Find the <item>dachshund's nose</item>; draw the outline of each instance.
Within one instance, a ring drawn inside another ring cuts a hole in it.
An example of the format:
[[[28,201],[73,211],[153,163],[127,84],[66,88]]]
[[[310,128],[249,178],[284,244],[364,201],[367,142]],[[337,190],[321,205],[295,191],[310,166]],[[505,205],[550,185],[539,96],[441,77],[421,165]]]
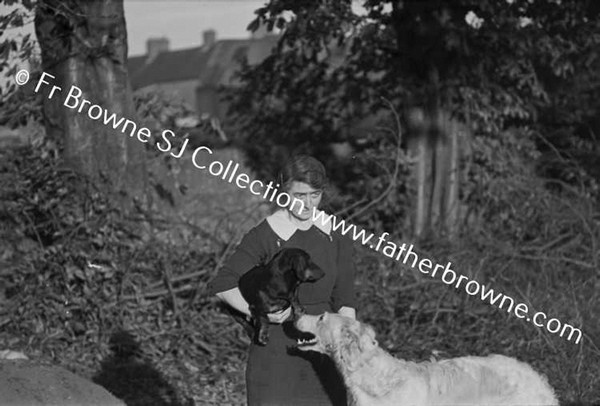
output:
[[[310,263],[307,274],[310,280],[316,281],[323,277],[325,273],[319,266],[313,263]]]

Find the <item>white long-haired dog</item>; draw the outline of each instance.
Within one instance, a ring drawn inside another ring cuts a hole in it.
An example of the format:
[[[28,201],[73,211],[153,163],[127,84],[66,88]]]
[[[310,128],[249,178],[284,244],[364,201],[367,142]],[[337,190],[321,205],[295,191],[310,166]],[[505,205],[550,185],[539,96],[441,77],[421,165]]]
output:
[[[299,340],[298,348],[303,351],[316,351],[331,356],[343,376],[352,405],[367,406],[399,405],[403,406],[482,405],[547,406],[559,404],[546,378],[536,372],[528,365],[515,359],[500,355],[481,357],[469,356],[434,362],[415,363],[395,358],[377,345],[374,329],[353,319],[335,314],[325,313],[320,316],[303,315],[295,324],[300,331],[311,333],[316,337],[310,340]]]

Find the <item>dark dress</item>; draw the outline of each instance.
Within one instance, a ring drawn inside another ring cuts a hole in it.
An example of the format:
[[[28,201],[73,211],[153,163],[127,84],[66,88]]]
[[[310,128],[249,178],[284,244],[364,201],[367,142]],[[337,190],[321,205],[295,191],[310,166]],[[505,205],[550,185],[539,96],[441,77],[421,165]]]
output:
[[[234,253],[211,283],[210,292],[214,294],[237,287],[239,277],[254,266],[269,259],[283,247],[302,248],[310,255],[312,260],[325,271],[325,276],[317,282],[301,285],[299,289],[299,300],[309,314],[320,314],[326,311],[334,312],[343,306],[355,308],[353,249],[352,240],[334,231],[328,235],[314,225],[307,230],[273,230],[272,226],[279,229],[282,224],[270,224],[265,220],[248,232]],[[344,384],[332,361],[328,356],[312,352],[288,351],[296,342],[291,333],[294,329],[290,321],[282,324],[270,324],[269,341],[265,347],[251,344],[246,371],[246,382],[249,406],[260,405],[312,405],[346,405],[346,396]]]

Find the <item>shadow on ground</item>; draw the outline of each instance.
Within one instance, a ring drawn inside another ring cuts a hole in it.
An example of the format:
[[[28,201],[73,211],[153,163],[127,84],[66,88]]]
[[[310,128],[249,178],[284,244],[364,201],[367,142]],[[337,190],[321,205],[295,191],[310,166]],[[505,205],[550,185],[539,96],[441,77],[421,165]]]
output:
[[[147,405],[164,406],[187,406],[189,402],[183,402],[178,396],[173,386],[169,384],[160,372],[150,363],[142,359],[139,345],[132,334],[122,329],[112,334],[109,343],[112,354],[101,363],[101,370],[91,379],[108,390],[115,396],[121,399],[129,406],[143,406]]]

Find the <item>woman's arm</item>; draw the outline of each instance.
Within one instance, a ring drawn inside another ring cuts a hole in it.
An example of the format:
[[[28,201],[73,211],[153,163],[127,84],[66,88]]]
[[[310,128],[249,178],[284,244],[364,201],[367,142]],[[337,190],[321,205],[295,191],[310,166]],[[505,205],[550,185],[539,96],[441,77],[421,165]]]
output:
[[[345,236],[339,235],[340,240],[339,242],[337,264],[337,272],[336,281],[332,293],[333,310],[339,314],[356,319],[356,301],[354,285],[355,276],[354,251],[353,241],[349,238]]]
[[[225,291],[216,293],[217,297],[225,302],[235,309],[249,316],[251,315],[248,304],[241,294],[240,289],[236,287]]]
[[[243,297],[238,287],[226,291],[217,293],[216,296],[237,310],[248,316],[251,316],[249,305]],[[291,307],[272,313],[266,314],[270,322],[281,324],[291,316]]]
[[[240,277],[245,273],[265,259],[268,254],[267,242],[265,240],[264,232],[257,226],[249,231],[243,238],[232,254],[225,262],[216,275],[208,284],[208,295],[217,295],[222,299],[226,297],[233,301],[232,306],[240,305],[243,309],[237,309],[244,313],[248,313],[246,301],[240,302],[242,299],[241,294],[237,288]],[[226,293],[234,290],[238,293]]]

